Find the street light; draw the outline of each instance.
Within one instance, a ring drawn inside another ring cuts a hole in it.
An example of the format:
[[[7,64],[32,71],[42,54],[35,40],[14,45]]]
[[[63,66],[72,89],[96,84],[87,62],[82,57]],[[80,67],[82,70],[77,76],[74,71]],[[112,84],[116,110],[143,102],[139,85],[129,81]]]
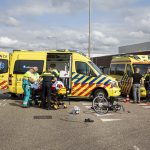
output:
[[[89,32],[88,45],[88,55],[90,59],[91,44],[91,0],[89,0]]]
[[[52,36],[48,36],[47,38],[51,38],[55,39],[55,47],[57,51],[57,37]]]

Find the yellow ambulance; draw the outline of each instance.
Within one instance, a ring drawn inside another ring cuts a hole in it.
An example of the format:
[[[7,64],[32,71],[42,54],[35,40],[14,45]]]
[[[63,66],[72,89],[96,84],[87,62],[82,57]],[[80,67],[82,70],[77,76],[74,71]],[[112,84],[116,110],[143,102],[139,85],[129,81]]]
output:
[[[150,60],[148,56],[149,55],[128,55],[126,56],[117,56],[113,57],[110,65],[110,75],[116,79],[117,81],[121,81],[122,77],[126,74],[129,76],[127,77],[131,77],[134,72],[134,68],[140,68],[140,72],[143,76],[144,77],[147,72],[148,67],[150,67]],[[146,97],[146,91],[143,84],[141,86],[141,91],[140,89],[141,95],[141,97]]]
[[[18,94],[22,94],[23,93],[22,86],[22,82],[23,74],[31,67],[36,66],[39,68],[39,72],[40,74],[44,71],[45,71],[47,66],[54,63],[56,64],[56,68],[60,71],[65,71],[69,74],[66,85],[70,92],[70,97],[87,98],[92,97],[90,96],[95,96],[101,93],[108,97],[116,97],[120,95],[120,89],[118,85],[117,81],[116,81],[110,77],[102,74],[99,68],[87,57],[82,53],[77,51],[71,50],[61,50],[39,51],[18,50],[14,50],[12,54],[10,54],[10,58],[9,87],[9,91],[12,93]]]
[[[8,83],[9,69],[8,67],[9,63],[9,53],[5,52],[0,52],[0,93],[4,93],[8,88]]]

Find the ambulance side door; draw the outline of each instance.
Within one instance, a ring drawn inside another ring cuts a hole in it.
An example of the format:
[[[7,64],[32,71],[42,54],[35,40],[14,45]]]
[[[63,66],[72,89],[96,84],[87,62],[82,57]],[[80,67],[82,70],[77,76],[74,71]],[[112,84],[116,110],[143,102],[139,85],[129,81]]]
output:
[[[40,75],[43,71],[43,68],[45,68],[46,62],[45,64],[46,60],[46,55],[36,55],[36,57],[31,57],[31,55],[27,55],[27,54],[25,55],[21,55],[20,54],[19,59],[16,60],[14,64],[13,77],[15,82],[14,86],[16,95],[17,94],[21,94],[23,93],[22,84],[23,76],[25,72],[29,70],[29,68],[34,67],[34,66],[38,67],[38,72]]]
[[[90,81],[94,82],[94,81],[96,78],[97,77],[93,70],[87,62],[79,61],[75,61],[75,68],[76,72],[73,72],[72,75],[72,96],[82,97],[86,97],[89,96],[89,92],[90,88],[89,84],[93,85],[92,84]]]
[[[8,87],[8,83],[9,69],[8,65],[9,63],[9,54],[7,53],[8,54],[3,54],[1,55],[0,53],[0,91],[3,93]]]

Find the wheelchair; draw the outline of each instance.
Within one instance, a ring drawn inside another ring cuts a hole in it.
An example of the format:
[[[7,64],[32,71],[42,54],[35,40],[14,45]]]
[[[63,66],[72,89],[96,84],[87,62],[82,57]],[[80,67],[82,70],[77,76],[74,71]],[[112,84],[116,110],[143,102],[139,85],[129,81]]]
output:
[[[121,110],[121,108],[124,112],[125,110],[123,106],[124,105],[119,104],[115,98],[110,98],[109,100],[105,98],[106,97],[102,94],[101,94],[97,96],[93,99],[92,106],[93,109],[96,113],[101,114],[107,114],[109,110],[110,111],[116,112]]]

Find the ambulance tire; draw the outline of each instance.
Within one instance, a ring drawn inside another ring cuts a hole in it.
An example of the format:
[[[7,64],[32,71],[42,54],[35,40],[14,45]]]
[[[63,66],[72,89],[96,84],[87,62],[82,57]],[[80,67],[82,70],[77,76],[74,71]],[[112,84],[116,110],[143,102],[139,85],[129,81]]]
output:
[[[105,91],[102,89],[97,89],[96,91],[95,89],[94,95],[93,93],[94,98],[100,95],[103,95],[107,100],[107,95]]]
[[[13,93],[11,93],[11,97],[12,99],[17,98],[18,98],[17,94]]]

